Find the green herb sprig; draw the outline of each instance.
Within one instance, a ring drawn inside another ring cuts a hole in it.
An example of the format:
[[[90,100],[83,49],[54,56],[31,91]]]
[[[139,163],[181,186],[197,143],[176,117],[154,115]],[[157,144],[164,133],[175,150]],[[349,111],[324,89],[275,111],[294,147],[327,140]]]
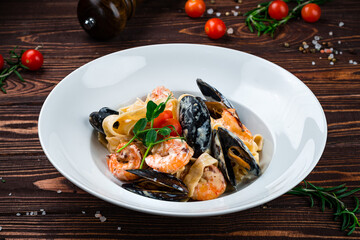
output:
[[[22,50],[19,54],[15,52],[17,48],[17,45],[15,48],[9,51],[10,57],[10,59],[4,59],[9,66],[10,67],[5,68],[0,74],[0,88],[3,93],[6,93],[6,91],[4,87],[5,83],[4,83],[7,78],[13,73],[15,73],[19,79],[23,82],[25,81],[19,72],[20,68],[27,69],[29,68],[27,67],[21,63],[21,58],[22,54],[26,51]]]
[[[287,3],[292,2],[296,2],[297,5],[291,10],[289,11],[288,15],[284,18],[280,20],[276,20],[271,18],[268,14],[268,8],[272,1],[262,3],[258,5],[255,9],[251,10],[244,14],[246,17],[245,22],[251,32],[254,32],[255,27],[259,37],[261,34],[270,34],[273,38],[276,29],[282,25],[286,24],[289,20],[300,16],[301,10],[303,6],[310,3],[314,3],[320,5],[332,0],[282,0]]]
[[[129,146],[133,141],[137,139],[141,141],[147,148],[147,149],[143,157],[141,162],[140,169],[142,169],[146,156],[148,155],[152,147],[162,142],[172,139],[186,139],[180,136],[177,132],[175,127],[172,125],[165,126],[161,128],[153,128],[154,120],[156,118],[164,111],[167,103],[171,97],[171,95],[169,95],[165,102],[159,103],[158,105],[154,102],[151,99],[147,104],[146,118],[142,118],[138,120],[134,126],[133,131],[134,135],[131,140],[122,147],[116,151],[119,152]],[[179,137],[169,137],[172,129],[176,132]],[[164,138],[158,139],[158,134]],[[150,128],[145,129],[149,123]]]
[[[294,188],[287,193],[295,195],[305,196],[309,197],[311,203],[311,207],[315,206],[314,205],[314,197],[320,200],[321,211],[324,211],[327,205],[330,209],[335,209],[335,221],[341,217],[342,222],[341,231],[348,231],[347,235],[351,235],[356,227],[360,227],[359,219],[357,218],[356,214],[360,212],[359,205],[360,207],[360,203],[358,198],[354,196],[356,206],[355,206],[354,210],[350,211],[345,204],[341,199],[348,196],[360,191],[360,188],[357,188],[350,191],[346,191],[348,190],[345,183],[338,186],[326,188],[322,187],[318,187],[304,180],[304,186],[298,186]]]

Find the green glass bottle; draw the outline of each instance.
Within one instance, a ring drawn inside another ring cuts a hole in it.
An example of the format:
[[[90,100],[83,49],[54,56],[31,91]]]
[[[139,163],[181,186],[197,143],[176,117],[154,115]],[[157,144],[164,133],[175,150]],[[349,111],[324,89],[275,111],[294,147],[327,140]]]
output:
[[[134,14],[136,7],[136,0],[79,0],[77,10],[77,14],[79,22],[83,29],[92,37],[99,40],[106,40],[111,38],[119,34],[125,27],[127,22]]]

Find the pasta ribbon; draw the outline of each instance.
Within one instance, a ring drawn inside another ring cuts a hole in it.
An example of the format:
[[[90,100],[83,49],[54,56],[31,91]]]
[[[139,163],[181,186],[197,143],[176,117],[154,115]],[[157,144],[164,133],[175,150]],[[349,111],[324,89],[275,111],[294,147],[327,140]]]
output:
[[[185,184],[188,188],[189,192],[188,196],[191,198],[193,194],[196,186],[200,180],[203,174],[204,168],[211,165],[216,164],[217,166],[218,161],[207,153],[202,153],[198,158],[191,167],[187,175],[185,176],[184,181]]]

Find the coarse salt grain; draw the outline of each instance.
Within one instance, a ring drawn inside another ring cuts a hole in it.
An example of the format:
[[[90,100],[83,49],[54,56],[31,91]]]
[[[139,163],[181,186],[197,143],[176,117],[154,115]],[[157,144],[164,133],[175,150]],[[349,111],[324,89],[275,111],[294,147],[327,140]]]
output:
[[[358,64],[355,60],[353,63],[353,65],[357,65]]]
[[[239,9],[239,6],[235,6],[235,9]]]
[[[44,211],[43,210],[42,215],[46,215],[46,211]]]
[[[315,65],[315,61],[312,61],[312,65]]]
[[[82,214],[85,214],[87,212],[83,211],[82,210]]]
[[[26,212],[27,217],[29,214],[29,212]]]
[[[210,9],[207,9],[207,14],[211,15],[212,13],[213,15],[214,11],[212,8],[208,8]]]
[[[62,191],[61,190],[57,190],[57,192],[59,195]]]
[[[118,228],[117,226],[117,230],[120,231],[121,229],[120,225]]]
[[[349,63],[352,64],[353,64],[353,60],[349,60]]]
[[[44,209],[40,209],[40,211],[44,211]]]
[[[316,40],[312,40],[312,44],[315,45],[319,42]]]
[[[219,17],[221,16],[221,13],[220,12],[216,12],[216,16]]]
[[[342,50],[341,52],[340,50],[339,54],[343,54]]]
[[[16,216],[20,216],[22,214],[20,213],[16,213]]]
[[[2,231],[2,227],[0,225],[0,231]]]
[[[334,65],[334,62],[330,61],[330,65]]]
[[[99,218],[101,222],[105,222],[106,221],[106,217],[104,216],[102,216]]]
[[[340,41],[339,39],[338,44],[341,44],[341,40]]]
[[[302,46],[304,47],[304,49],[310,48],[308,47],[310,46],[306,44]]]
[[[13,194],[11,193],[7,194],[10,196]]]
[[[334,58],[334,54],[330,54],[329,57],[330,58]]]
[[[233,13],[234,16],[238,16],[239,12],[235,11]]]
[[[317,41],[321,39],[320,38],[319,36],[315,36],[314,39],[315,40]]]
[[[100,213],[96,213],[95,216],[96,218],[100,218],[102,215]]]
[[[344,26],[344,22],[339,22],[339,27],[340,27]]]
[[[227,34],[231,35],[231,34],[235,33],[234,32],[233,28],[229,28],[227,31]]]
[[[332,36],[333,34],[333,32],[331,30],[329,33],[329,36]]]

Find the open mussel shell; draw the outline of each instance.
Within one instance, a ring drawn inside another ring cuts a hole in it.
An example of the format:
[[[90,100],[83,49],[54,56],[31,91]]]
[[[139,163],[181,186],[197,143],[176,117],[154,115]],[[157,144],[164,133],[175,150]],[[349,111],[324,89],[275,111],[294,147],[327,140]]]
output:
[[[190,95],[185,95],[179,98],[179,121],[181,125],[183,132],[185,138],[190,147],[192,147],[194,151],[193,157],[199,157],[202,153],[210,151],[212,135],[210,114],[204,102],[201,98]]]
[[[234,164],[238,164],[244,168],[248,173],[255,176],[259,176],[261,171],[259,166],[248,148],[241,139],[231,132],[224,128],[219,127],[214,133],[213,150],[214,157],[219,160],[219,166],[224,175],[226,176],[233,187],[237,187],[238,183],[235,176],[233,168]]]
[[[147,197],[160,200],[173,201],[182,201],[188,199],[188,197],[187,193],[176,191],[171,190],[171,189],[160,186],[149,180],[143,179],[128,183],[122,184],[122,187],[127,190],[136,194]]]
[[[197,79],[196,82],[200,90],[204,96],[207,101],[212,102],[221,102],[228,108],[234,108],[230,101],[221,93],[218,90],[207,83],[200,79]]]
[[[165,173],[150,169],[129,169],[131,170],[127,170],[127,171],[140,177],[154,182],[160,185],[175,189],[181,192],[188,193],[188,190],[186,186],[181,180],[170,174]]]
[[[140,179],[136,181],[122,184],[122,187],[131,192],[147,197],[161,200],[176,201],[182,201],[188,199],[188,190],[185,184],[181,180],[170,174],[159,172],[155,170],[149,169],[132,169],[127,171],[140,177]]]
[[[92,112],[89,116],[89,121],[93,128],[97,131],[101,133],[105,134],[103,129],[102,124],[105,118],[110,115],[117,115],[120,113],[107,107],[103,107],[97,112]]]

